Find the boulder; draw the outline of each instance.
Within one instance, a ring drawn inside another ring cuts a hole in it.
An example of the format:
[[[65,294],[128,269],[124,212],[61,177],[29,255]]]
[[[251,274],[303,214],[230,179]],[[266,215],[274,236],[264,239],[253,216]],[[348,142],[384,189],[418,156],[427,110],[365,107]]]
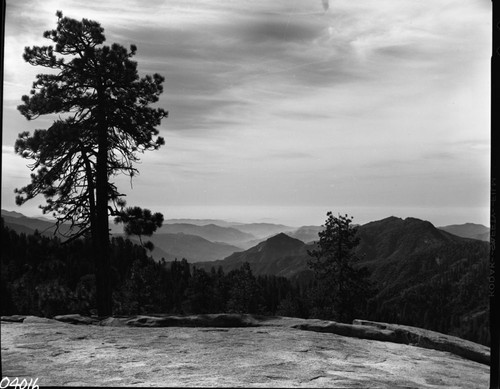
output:
[[[126,326],[129,319],[130,318],[128,318],[109,317],[100,321],[98,324],[101,326],[120,327]]]
[[[26,316],[24,315],[13,315],[9,316],[1,316],[1,321],[14,322],[22,322],[25,320]]]
[[[73,324],[81,324],[85,325],[96,324],[100,321],[99,320],[94,318],[89,317],[80,315],[81,314],[68,314],[66,315],[59,315],[54,317],[54,319],[63,322]]]
[[[23,319],[23,324],[49,324],[58,323],[58,321],[53,319],[43,317],[31,316],[26,316],[24,320]]]
[[[360,325],[355,325],[340,323],[332,321],[315,320],[311,320],[310,323],[304,323],[291,326],[294,328],[310,331],[333,333],[339,335],[358,338],[392,342],[399,343],[405,343],[403,338],[396,331]]]
[[[137,316],[126,321],[127,326],[142,327],[227,327],[246,327],[259,326],[258,321],[254,319],[251,315],[229,314],[207,314],[205,315],[181,316],[164,315],[156,316],[147,316],[145,315]]]
[[[376,322],[357,319],[353,321],[354,325],[364,326],[368,328],[375,328],[386,331],[393,331],[397,336],[401,343],[427,348],[450,352],[473,361],[488,365],[490,364],[490,350],[488,347],[460,338],[421,328],[403,325]]]

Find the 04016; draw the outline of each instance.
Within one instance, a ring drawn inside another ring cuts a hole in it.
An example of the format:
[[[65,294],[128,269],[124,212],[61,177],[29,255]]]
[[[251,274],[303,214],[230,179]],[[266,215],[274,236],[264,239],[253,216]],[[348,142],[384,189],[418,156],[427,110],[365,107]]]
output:
[[[38,382],[38,378],[32,379],[31,377],[28,381],[28,379],[24,378],[21,380],[17,377],[12,378],[12,379],[6,376],[5,375],[0,382],[0,389],[10,388],[27,389],[39,389],[39,387],[37,383]]]

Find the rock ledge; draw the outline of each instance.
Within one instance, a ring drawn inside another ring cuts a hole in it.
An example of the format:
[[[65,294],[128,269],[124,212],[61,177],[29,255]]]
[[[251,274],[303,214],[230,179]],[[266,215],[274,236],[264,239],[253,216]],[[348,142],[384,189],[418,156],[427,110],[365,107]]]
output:
[[[48,323],[57,321],[77,325],[95,325],[113,327],[147,327],[152,328],[175,327],[204,327],[227,328],[264,327],[285,327],[308,331],[330,333],[348,337],[396,343],[449,352],[464,358],[486,365],[490,365],[490,351],[488,347],[466,340],[437,332],[415,327],[355,319],[352,324],[348,324],[316,319],[306,319],[282,317],[273,317],[245,314],[223,314],[190,315],[186,316],[170,315],[140,315],[132,317],[111,317],[101,320],[95,317],[88,317],[77,314],[59,315],[52,319],[19,315],[1,317],[1,321],[23,323]]]
[[[208,387],[285,387],[372,388],[418,388],[427,389],[439,387],[468,388],[483,388],[488,386],[489,369],[486,365],[463,358],[451,353],[389,341],[393,335],[404,340],[403,334],[389,324],[379,323],[357,323],[353,325],[296,318],[222,314],[218,315],[182,316],[154,315],[132,317],[88,318],[72,315],[59,316],[53,319],[30,316],[4,318],[1,324],[2,372],[4,376],[30,379],[39,378],[39,386],[73,386]],[[426,334],[420,338],[431,338]]]

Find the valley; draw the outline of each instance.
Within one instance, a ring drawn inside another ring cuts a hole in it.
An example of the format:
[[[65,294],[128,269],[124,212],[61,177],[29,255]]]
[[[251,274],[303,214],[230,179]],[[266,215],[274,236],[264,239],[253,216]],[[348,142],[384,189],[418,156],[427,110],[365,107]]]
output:
[[[469,224],[436,228],[429,222],[414,218],[389,217],[358,226],[359,245],[356,249],[359,267],[366,267],[371,273],[370,279],[378,291],[369,303],[369,319],[417,326],[458,336],[485,344],[489,343],[488,318],[487,279],[489,255],[489,243],[471,236],[481,237],[488,232],[485,226]],[[246,263],[255,277],[277,276],[286,278],[303,290],[315,280],[307,264],[309,257],[308,252],[314,248],[321,226],[294,227],[262,223],[248,224],[211,220],[166,220],[158,233],[142,239],[151,241],[155,247],[151,254],[157,263],[164,260],[169,265],[176,260],[186,259],[192,271],[196,268],[208,272],[222,271],[226,274],[238,270]],[[5,225],[19,233],[30,234],[37,230],[48,237],[54,234],[50,221],[30,218],[2,210]],[[115,237],[123,236],[117,227],[113,225]],[[131,237],[132,242],[139,243],[137,237]]]

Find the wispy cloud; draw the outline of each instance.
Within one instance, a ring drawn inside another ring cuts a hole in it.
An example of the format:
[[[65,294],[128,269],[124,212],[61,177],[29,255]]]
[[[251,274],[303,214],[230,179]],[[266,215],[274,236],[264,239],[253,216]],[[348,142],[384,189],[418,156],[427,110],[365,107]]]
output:
[[[94,19],[102,23],[109,43],[138,44],[137,60],[141,74],[157,72],[165,76],[165,92],[159,103],[171,113],[160,128],[168,144],[153,157],[144,156],[143,173],[136,183],[134,191],[154,202],[146,188],[148,180],[164,177],[165,186],[158,185],[159,197],[170,204],[285,203],[290,205],[333,202],[367,204],[380,200],[418,206],[419,198],[431,203],[438,183],[441,199],[472,182],[457,198],[465,204],[479,201],[488,190],[487,174],[484,169],[488,165],[489,109],[490,4],[482,0],[421,2],[388,0],[373,1],[247,0],[224,2],[205,0],[138,1],[48,0],[44,2],[9,0],[7,4],[4,121],[4,142],[11,144],[22,129],[43,128],[46,122],[28,123],[14,110],[21,95],[26,94],[38,69],[26,65],[21,58],[23,46],[45,43],[41,32],[55,27],[55,11],[60,9],[69,17]]]

